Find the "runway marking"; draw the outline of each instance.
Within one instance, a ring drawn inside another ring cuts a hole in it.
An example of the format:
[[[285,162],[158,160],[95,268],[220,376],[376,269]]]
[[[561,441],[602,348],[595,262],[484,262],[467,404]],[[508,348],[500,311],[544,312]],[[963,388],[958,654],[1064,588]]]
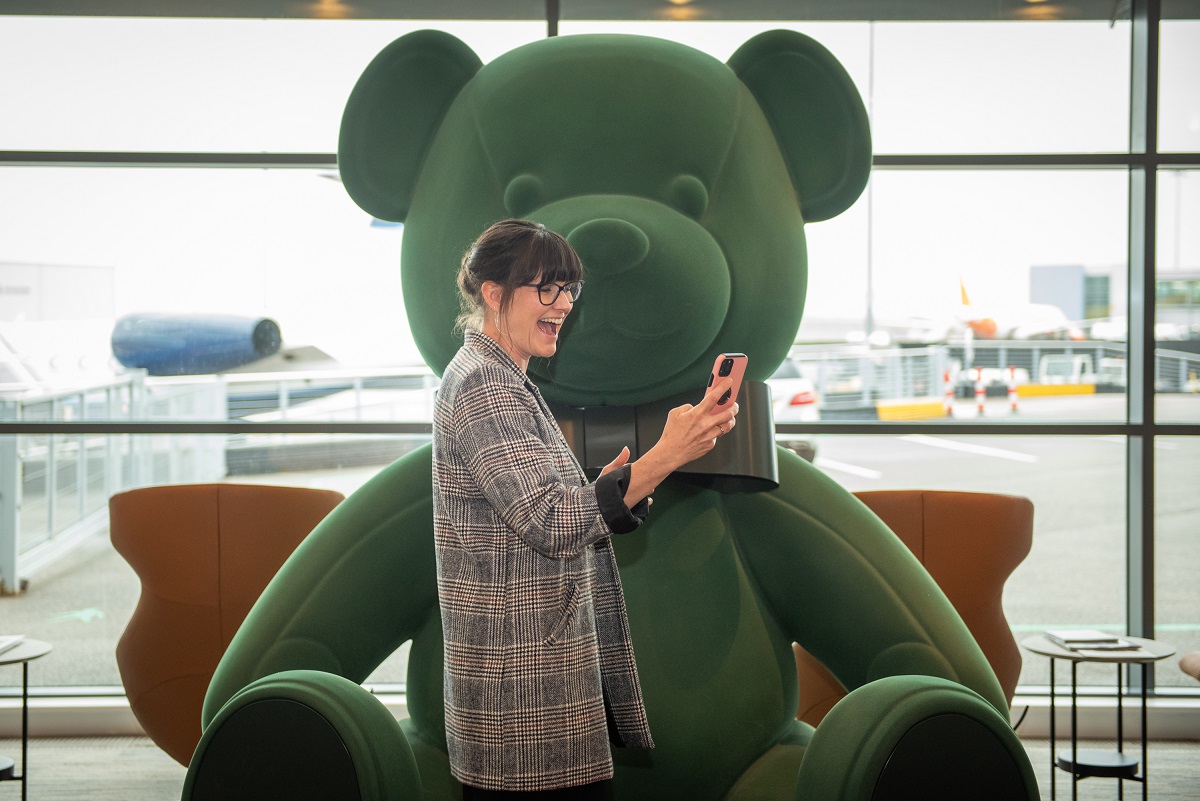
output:
[[[992,447],[958,442],[925,435],[905,435],[899,439],[919,444],[951,450],[1011,460],[1026,463],[1037,463],[1038,456]]]
[[[1106,436],[1100,436],[1093,438],[1099,441],[1111,442],[1119,444],[1125,444],[1128,438],[1118,435],[1108,435]],[[1178,443],[1170,442],[1164,442],[1160,439],[1156,438],[1154,443],[1156,449],[1169,450],[1177,450],[1179,446]]]
[[[865,478],[876,479],[882,478],[883,474],[881,471],[832,460],[821,457],[816,457],[813,462],[816,467],[842,472]]]

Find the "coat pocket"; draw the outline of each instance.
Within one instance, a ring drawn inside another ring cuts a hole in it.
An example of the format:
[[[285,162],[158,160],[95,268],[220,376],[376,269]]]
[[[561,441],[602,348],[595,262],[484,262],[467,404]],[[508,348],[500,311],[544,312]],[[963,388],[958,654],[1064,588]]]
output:
[[[577,584],[572,583],[569,588],[567,596],[562,613],[547,635],[543,639],[543,644],[548,645],[556,644],[564,639],[578,609],[581,598],[581,593]]]

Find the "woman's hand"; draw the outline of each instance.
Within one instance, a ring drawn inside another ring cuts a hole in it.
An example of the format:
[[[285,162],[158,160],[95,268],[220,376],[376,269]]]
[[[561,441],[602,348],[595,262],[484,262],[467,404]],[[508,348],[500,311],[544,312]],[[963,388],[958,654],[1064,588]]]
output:
[[[671,410],[668,414],[667,423],[655,449],[662,447],[675,464],[672,470],[682,466],[709,452],[715,445],[718,438],[728,433],[734,427],[739,406],[735,403],[729,408],[717,409],[717,400],[732,387],[732,379],[725,378],[713,384],[698,405],[684,404]]]
[[[631,466],[631,479],[623,500],[631,508],[644,498],[648,497],[655,487],[673,471],[711,451],[719,437],[733,429],[739,407],[735,402],[729,409],[718,409],[717,400],[733,386],[731,378],[724,378],[712,385],[702,400],[697,405],[685,404],[670,410],[663,433],[657,443]],[[628,459],[624,451],[604,470],[620,468]]]
[[[625,466],[629,459],[630,451],[626,445],[615,459],[602,468],[600,475],[602,476],[614,470],[617,470]],[[648,506],[653,503],[653,497],[645,496]],[[629,497],[628,494],[624,497]]]

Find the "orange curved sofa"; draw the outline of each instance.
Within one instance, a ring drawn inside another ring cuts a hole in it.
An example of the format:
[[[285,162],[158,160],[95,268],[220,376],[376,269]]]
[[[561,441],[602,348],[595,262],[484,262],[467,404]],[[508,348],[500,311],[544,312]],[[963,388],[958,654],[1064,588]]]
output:
[[[1033,503],[1022,496],[990,493],[920,490],[862,491],[854,494],[891,528],[925,567],[959,613],[992,666],[1011,705],[1022,664],[1021,653],[1005,617],[1002,606],[1003,583],[1031,551],[1033,528]],[[815,726],[847,691],[819,662],[795,643],[800,700],[797,718]]]
[[[215,667],[253,603],[280,566],[307,534],[344,498],[339,492],[304,488],[227,484],[151,486],[115,494],[109,501],[111,543],[140,577],[142,594],[116,648],[116,660],[132,711],[150,738],[179,763],[187,766],[201,735],[201,706]]]

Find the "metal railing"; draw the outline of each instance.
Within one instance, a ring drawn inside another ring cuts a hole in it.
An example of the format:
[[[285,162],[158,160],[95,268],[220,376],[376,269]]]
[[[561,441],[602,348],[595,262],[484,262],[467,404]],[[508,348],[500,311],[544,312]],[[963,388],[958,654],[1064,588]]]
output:
[[[24,433],[0,437],[0,594],[19,592],[22,580],[61,558],[86,538],[107,528],[107,498],[124,490],[147,485],[216,481],[238,472],[265,472],[285,461],[290,468],[328,467],[330,458],[343,465],[364,459],[382,465],[414,447],[422,437],[392,435],[367,444],[360,435],[230,434]],[[426,422],[431,420],[437,379],[426,366],[373,370],[331,370],[168,377],[148,377],[138,372],[83,388],[50,392],[27,390],[0,396],[0,420],[15,422],[307,422],[380,421]]]
[[[796,347],[790,357],[802,374],[812,380],[824,412],[872,406],[880,401],[932,397],[942,395],[947,374],[953,384],[974,384],[971,369],[981,368],[985,374],[1007,375],[1007,368],[1014,368],[1026,384],[1056,380],[1045,374],[1047,358],[1083,356],[1086,367],[1079,377],[1080,381],[1108,385],[1116,391],[1125,386],[1126,347],[1124,342],[1094,341],[1074,342],[1048,341],[988,341],[913,348],[870,349],[863,346]],[[1200,354],[1160,347],[1156,351],[1156,391],[1167,393],[1200,393]]]
[[[23,434],[0,437],[0,594],[20,592],[22,578],[47,567],[84,540],[107,527],[107,502],[112,493],[148,484],[214,480],[224,476],[224,443],[215,437],[137,436],[118,434]],[[130,374],[105,383],[65,391],[28,393],[0,400],[0,419],[22,422],[60,422],[203,419],[225,408],[220,384],[151,388],[141,374]]]
[[[217,434],[19,434],[0,437],[0,592],[17,592],[21,576],[40,570],[107,525],[107,499],[114,493],[142,485],[220,480],[231,474],[328,467],[335,457],[338,464],[384,464],[429,437],[391,434],[368,441],[360,435],[273,433]],[[19,422],[152,421],[343,422],[429,422],[438,378],[423,366],[385,370],[342,370],[154,378],[133,374],[83,389],[0,398],[0,419]],[[867,407],[888,400],[942,396],[945,378],[972,368],[1018,368],[1036,381],[1044,356],[1081,354],[1089,357],[1093,381],[1101,365],[1124,365],[1124,342],[975,342],[969,352],[962,344],[876,350],[859,347],[796,349],[790,357],[814,384],[825,412]],[[1161,349],[1155,353],[1159,392],[1200,392],[1200,354]],[[1118,369],[1098,378],[1123,386],[1123,371]]]
[[[839,411],[871,407],[883,400],[941,396],[944,374],[950,368],[950,354],[946,347],[872,349],[861,346],[848,346],[841,350],[824,346],[819,349],[797,348],[790,357],[797,365],[801,374],[812,380],[823,411]]]

